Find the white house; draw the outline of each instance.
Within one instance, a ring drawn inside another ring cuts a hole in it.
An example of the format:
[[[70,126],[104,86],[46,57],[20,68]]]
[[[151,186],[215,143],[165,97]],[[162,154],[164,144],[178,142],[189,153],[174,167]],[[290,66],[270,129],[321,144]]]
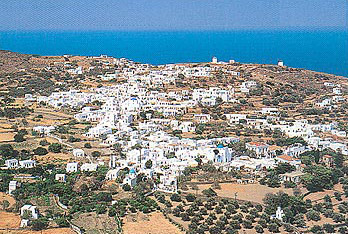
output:
[[[36,207],[37,206],[29,205],[23,205],[25,206],[21,207],[20,211],[20,215],[22,216],[27,213],[31,215],[30,219],[31,218],[34,219],[38,219],[39,215],[38,211]]]
[[[269,150],[269,145],[264,143],[258,142],[249,142],[245,144],[246,148],[247,149],[255,152],[257,157],[266,156],[268,156]]]
[[[283,220],[284,215],[285,217],[284,211],[280,208],[282,207],[278,207],[275,215],[275,218],[281,221],[282,223]]]
[[[211,118],[210,114],[194,114],[194,120],[198,122],[199,123],[205,123],[209,122]]]
[[[16,159],[9,159],[5,161],[5,166],[10,169],[15,168],[17,168],[19,164],[18,165],[18,160]]]
[[[121,168],[115,168],[117,169],[112,169],[108,171],[106,175],[106,179],[110,180],[114,180],[117,179],[117,178],[119,174],[119,172]]]
[[[98,167],[98,164],[94,163],[85,163],[81,166],[80,170],[81,168],[81,171],[96,171]]]
[[[55,127],[53,126],[35,126],[34,128],[33,126],[33,131],[43,134],[47,134],[50,133],[55,130]]]
[[[85,155],[84,151],[81,149],[73,149],[73,156],[76,157],[84,157]]]
[[[77,172],[78,170],[78,162],[70,162],[72,163],[67,163],[66,168],[66,172],[68,173],[73,172]]]
[[[36,161],[34,160],[21,160],[23,161],[19,161],[19,164],[21,168],[34,168],[36,165]]]
[[[299,168],[301,164],[301,160],[299,159],[297,159],[287,155],[282,155],[275,158],[279,161],[277,162],[283,163],[287,163],[296,167],[297,168]]]
[[[127,184],[131,186],[132,187],[134,187],[136,184],[136,173],[134,169],[130,169],[129,174],[127,174],[123,181],[123,184]]]
[[[56,174],[55,176],[55,180],[61,182],[66,182],[66,174]]]
[[[11,195],[13,191],[15,191],[17,189],[18,183],[17,181],[10,181],[9,184],[9,194]]]
[[[290,182],[299,183],[301,179],[301,177],[305,175],[306,174],[300,171],[293,171],[293,172],[282,174],[280,176],[281,181],[284,182],[288,181]]]

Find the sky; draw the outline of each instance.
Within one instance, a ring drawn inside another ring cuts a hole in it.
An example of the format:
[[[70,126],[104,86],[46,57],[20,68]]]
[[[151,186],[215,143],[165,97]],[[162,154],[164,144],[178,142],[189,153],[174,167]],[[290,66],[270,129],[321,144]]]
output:
[[[343,0],[0,0],[0,31],[11,30],[227,30],[234,29],[313,28],[348,28],[347,18],[348,0]]]

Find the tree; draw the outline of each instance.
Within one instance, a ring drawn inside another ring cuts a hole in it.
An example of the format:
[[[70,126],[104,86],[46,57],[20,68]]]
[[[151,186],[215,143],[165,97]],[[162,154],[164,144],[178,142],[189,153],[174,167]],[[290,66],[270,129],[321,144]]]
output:
[[[180,195],[179,195],[175,193],[173,194],[172,194],[170,198],[171,200],[172,201],[181,202],[181,198]]]
[[[339,223],[343,222],[345,220],[345,216],[342,214],[338,213],[334,213],[332,217],[332,220],[333,218],[334,222]]]
[[[39,147],[33,150],[34,154],[42,156],[43,155],[49,154],[48,153],[48,152],[45,148],[41,147]]]
[[[260,220],[259,218],[258,224],[262,226],[263,228],[267,228],[267,221],[265,219],[261,218]]]
[[[5,200],[2,201],[2,206],[3,210],[6,210],[10,205],[9,201]]]
[[[101,153],[98,151],[93,151],[91,155],[92,155],[92,157],[96,158],[101,156]]]
[[[337,200],[340,201],[342,200],[342,197],[340,196],[342,196],[340,192],[335,192],[334,195]]]
[[[318,225],[315,225],[309,230],[313,233],[320,233],[318,232],[322,231],[322,227]]]
[[[252,226],[252,222],[249,220],[244,220],[243,223],[244,228],[249,229],[250,229],[254,226]]]
[[[112,201],[112,197],[111,193],[105,192],[101,192],[95,195],[95,199],[98,201],[110,202]]]
[[[217,196],[217,194],[213,189],[209,188],[210,189],[203,190],[202,192],[205,196],[209,197],[213,197]]]
[[[122,187],[124,191],[130,191],[131,190],[131,186],[128,184],[124,184]]]
[[[270,223],[268,226],[268,230],[271,232],[275,233],[279,232],[279,226],[275,223]]]
[[[186,200],[189,202],[192,202],[196,200],[196,196],[190,193],[186,196]]]
[[[344,226],[343,226],[341,227],[340,227],[338,231],[339,231],[340,234],[346,234],[348,232],[348,228]]]
[[[25,141],[24,136],[25,135],[20,134],[16,134],[14,137],[14,141],[17,142],[21,142]]]
[[[334,184],[338,182],[338,179],[331,169],[323,166],[310,166],[305,169],[305,173],[306,171],[308,173],[302,177],[302,181],[303,183],[310,192],[322,191],[324,189],[330,189],[332,188]]]
[[[296,167],[295,169],[295,166],[291,165],[288,163],[279,163],[275,169],[276,173],[279,174],[284,174],[290,172],[295,171]]]
[[[101,204],[97,204],[96,207],[96,213],[99,214],[105,214],[106,212],[106,206]]]
[[[327,223],[323,225],[323,229],[328,233],[334,233],[335,230],[333,225],[328,223]]]
[[[8,159],[14,157],[16,157],[18,155],[18,151],[15,151],[12,146],[13,145],[7,144],[4,144],[0,145],[0,154],[3,158],[4,159]]]
[[[23,136],[28,134],[27,130],[25,129],[20,129],[18,132],[18,134],[23,135]]]
[[[69,227],[70,225],[66,219],[64,218],[59,218],[54,220],[59,227]]]
[[[181,219],[184,221],[190,221],[190,219],[189,215],[185,212],[181,214]]]
[[[174,216],[179,217],[181,212],[179,208],[177,207],[175,208],[174,208],[172,212]]]
[[[153,164],[152,162],[153,161],[149,159],[149,160],[146,161],[145,166],[147,169],[151,169]]]
[[[240,222],[236,220],[231,220],[230,225],[233,229],[241,229]]]
[[[91,145],[88,141],[88,143],[86,143],[85,142],[84,147],[89,149],[93,147]]]
[[[320,214],[319,212],[314,210],[311,210],[307,212],[306,216],[308,220],[319,221],[321,219]]]
[[[264,231],[262,226],[260,225],[256,225],[255,228],[256,232],[259,233],[263,233]]]
[[[48,150],[51,152],[56,153],[60,153],[62,149],[62,145],[58,143],[53,143],[49,145]]]
[[[304,227],[306,224],[304,220],[304,216],[301,214],[299,214],[295,216],[294,219],[293,224],[297,227]]]
[[[41,140],[39,144],[42,146],[46,146],[50,144],[49,143],[46,139],[42,139],[44,140]]]
[[[44,229],[47,228],[48,224],[47,220],[46,220],[43,218],[38,218],[40,219],[32,220],[31,223],[32,229],[36,231],[39,231]]]

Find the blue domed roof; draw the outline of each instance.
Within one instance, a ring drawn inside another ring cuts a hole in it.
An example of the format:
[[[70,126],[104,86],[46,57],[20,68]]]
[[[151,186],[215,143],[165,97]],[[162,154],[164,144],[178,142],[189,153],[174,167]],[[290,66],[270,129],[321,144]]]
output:
[[[135,170],[133,169],[132,169],[128,172],[131,174],[135,174]]]
[[[223,148],[225,147],[221,144],[220,144],[216,147],[219,148]]]

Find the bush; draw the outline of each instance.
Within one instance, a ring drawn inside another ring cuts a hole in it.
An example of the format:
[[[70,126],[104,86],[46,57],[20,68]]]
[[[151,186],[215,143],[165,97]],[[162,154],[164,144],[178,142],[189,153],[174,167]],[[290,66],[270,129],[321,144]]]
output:
[[[97,201],[111,202],[112,201],[112,197],[111,193],[105,192],[101,192],[97,194],[96,193],[95,197]]]
[[[93,151],[92,153],[92,157],[96,158],[101,156],[101,153],[98,151]]]
[[[295,188],[296,187],[296,183],[295,183],[291,181],[285,181],[284,184],[285,188]]]
[[[62,149],[62,145],[58,143],[52,143],[48,148],[49,151],[55,153],[60,153]]]
[[[59,219],[55,219],[56,224],[60,227],[69,227],[70,226],[68,222],[65,218],[57,218]]]
[[[279,232],[279,226],[275,223],[270,223],[268,226],[268,230],[271,232],[275,233]]]
[[[92,147],[90,143],[86,143],[85,142],[84,147],[89,149],[92,148]]]
[[[130,191],[131,190],[131,186],[128,184],[124,184],[122,187],[124,191]]]
[[[80,138],[76,138],[73,136],[69,136],[68,141],[72,143],[76,142],[80,142],[82,140]]]
[[[307,212],[306,216],[308,220],[319,221],[321,219],[320,214],[319,212],[314,210],[311,210]]]
[[[256,225],[255,228],[256,232],[259,233],[263,233],[264,231],[262,226],[260,225]]]
[[[326,224],[323,225],[323,229],[328,233],[334,233],[335,230],[333,225],[331,224],[326,223]]]
[[[96,213],[99,214],[105,214],[106,212],[106,206],[105,205],[97,204],[96,207]]]
[[[205,196],[209,197],[213,197],[217,196],[217,193],[211,188],[207,189],[202,191],[202,192]]]
[[[145,166],[147,169],[151,169],[153,164],[152,161],[153,160],[147,160],[145,164]]]
[[[196,200],[196,196],[190,193],[186,196],[186,200],[189,202],[192,202]]]
[[[44,155],[48,154],[48,152],[45,148],[41,147],[39,147],[33,150],[34,154],[41,156]]]
[[[14,141],[17,142],[24,142],[25,141],[24,136],[25,135],[20,134],[16,134],[14,137]]]
[[[180,195],[179,195],[175,193],[173,194],[172,194],[170,198],[171,200],[172,201],[181,202],[181,198]]]
[[[339,223],[343,222],[345,220],[345,216],[342,214],[338,213],[334,213],[332,217],[332,220],[333,218],[334,222]]]
[[[47,228],[48,224],[47,220],[46,220],[42,218],[38,218],[40,219],[32,220],[31,225],[33,230],[38,231],[42,230],[46,228]]]
[[[44,140],[41,140],[39,144],[42,146],[46,146],[50,144],[49,143],[46,139],[42,139]]]
[[[334,195],[336,199],[336,200],[341,201],[342,200],[341,193],[339,192],[335,192]]]

